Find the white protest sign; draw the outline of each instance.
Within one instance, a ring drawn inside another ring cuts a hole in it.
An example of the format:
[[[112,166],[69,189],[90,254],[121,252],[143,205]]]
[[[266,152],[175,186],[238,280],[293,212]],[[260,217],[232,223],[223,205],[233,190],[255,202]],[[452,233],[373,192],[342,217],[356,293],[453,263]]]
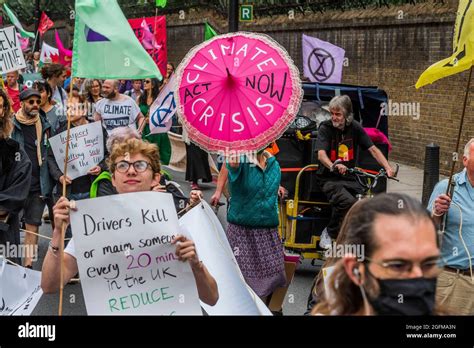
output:
[[[0,315],[6,316],[13,315],[19,316],[22,315],[30,315],[40,299],[43,293],[40,285],[41,279],[41,272],[7,264],[3,258],[0,261],[1,266],[0,267]]]
[[[17,36],[15,26],[0,29],[0,74],[4,74],[9,72],[26,68],[26,64],[24,58],[21,47],[21,43]]]
[[[77,211],[71,214],[71,222],[75,248],[87,312],[91,315],[202,315],[195,281],[189,262],[178,261],[175,253],[176,246],[171,244],[172,237],[178,233],[178,219],[171,194],[155,192],[140,192],[76,201]]]
[[[152,134],[159,133],[165,133],[169,131],[171,127],[172,123],[172,117],[176,111],[175,93],[176,85],[176,79],[174,73],[169,80],[151,106],[149,114],[150,114],[149,123],[150,131]]]
[[[218,285],[219,297],[218,302],[213,306],[209,306],[203,303],[200,303],[209,315],[272,315],[270,311],[250,287],[246,284],[221,224],[211,208],[206,202],[202,202],[179,219],[181,233],[189,237],[194,241],[199,259],[205,264],[209,272],[215,279]]]
[[[67,176],[74,179],[87,174],[88,170],[99,164],[104,157],[103,133],[101,123],[102,122],[99,121],[81,126],[75,127],[70,129],[70,137],[68,159]],[[62,172],[63,170],[65,157],[67,137],[67,130],[49,139],[51,147],[57,164]]]

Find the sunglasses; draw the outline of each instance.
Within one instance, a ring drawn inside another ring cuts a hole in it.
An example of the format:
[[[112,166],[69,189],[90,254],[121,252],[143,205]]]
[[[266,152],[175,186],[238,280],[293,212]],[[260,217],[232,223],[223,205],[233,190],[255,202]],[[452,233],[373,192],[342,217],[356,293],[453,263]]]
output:
[[[41,100],[28,100],[28,104],[31,105],[35,105],[33,104],[39,105],[41,104]]]
[[[149,80],[146,80],[143,82],[147,84],[152,82]]]

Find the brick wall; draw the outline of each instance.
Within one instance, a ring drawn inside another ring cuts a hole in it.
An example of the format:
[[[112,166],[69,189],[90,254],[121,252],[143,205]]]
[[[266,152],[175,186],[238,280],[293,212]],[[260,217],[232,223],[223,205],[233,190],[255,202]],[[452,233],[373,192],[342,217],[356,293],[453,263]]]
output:
[[[373,8],[365,10],[328,12],[304,16],[295,13],[295,19],[285,17],[261,18],[255,24],[241,25],[240,30],[265,32],[273,37],[287,49],[298,67],[302,70],[302,60],[301,37],[302,33],[328,41],[345,49],[349,64],[343,70],[343,83],[378,86],[387,92],[392,102],[405,103],[420,103],[420,117],[417,121],[411,116],[391,116],[389,120],[390,130],[390,138],[394,146],[390,159],[423,168],[425,146],[433,141],[440,146],[440,160],[442,174],[447,174],[455,144],[468,76],[468,71],[440,80],[432,85],[416,90],[414,86],[420,74],[431,64],[449,56],[452,50],[452,38],[457,2],[453,0],[441,4],[429,3],[377,9]],[[213,17],[211,13],[195,13],[184,20],[171,16],[168,20],[168,60],[178,63],[190,48],[203,41],[203,21],[208,20],[221,32],[226,32],[225,19]],[[474,94],[469,99],[461,146],[470,138],[474,136]],[[474,86],[470,92],[474,92]]]

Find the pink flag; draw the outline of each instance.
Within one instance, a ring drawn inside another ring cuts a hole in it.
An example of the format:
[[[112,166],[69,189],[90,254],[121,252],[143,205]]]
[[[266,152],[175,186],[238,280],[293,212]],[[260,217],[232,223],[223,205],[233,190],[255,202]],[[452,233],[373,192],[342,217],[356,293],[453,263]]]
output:
[[[141,24],[142,29],[142,36],[140,39],[140,41],[146,50],[157,49],[157,50],[161,49],[161,45],[157,44],[155,38],[155,37],[150,30],[148,25],[145,19],[144,19]]]
[[[71,65],[72,51],[64,48],[63,44],[62,43],[57,30],[55,30],[55,38],[56,42],[59,52],[59,59],[60,63],[66,66],[70,66]]]
[[[147,46],[146,50],[158,66],[163,76],[166,74],[167,58],[167,48],[166,25],[166,16],[157,16],[155,17],[150,17],[130,19],[128,21],[137,38],[142,42],[142,38],[145,36],[144,31],[150,31],[154,37],[154,40],[147,40],[151,43]],[[147,27],[142,26],[144,21],[147,23]],[[153,43],[159,47],[158,49],[153,47]]]
[[[20,42],[22,52],[23,51],[24,51],[28,48],[29,42],[29,38],[22,38],[20,34],[17,31],[17,37]]]

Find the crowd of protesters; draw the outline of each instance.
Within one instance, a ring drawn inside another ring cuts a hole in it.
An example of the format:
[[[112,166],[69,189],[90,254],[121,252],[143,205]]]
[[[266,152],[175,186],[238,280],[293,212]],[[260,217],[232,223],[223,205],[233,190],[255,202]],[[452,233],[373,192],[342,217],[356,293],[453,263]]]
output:
[[[60,225],[68,219],[70,201],[122,193],[154,190],[172,193],[178,214],[184,207],[202,200],[199,182],[212,182],[207,152],[192,143],[186,145],[187,158],[186,179],[192,184],[189,197],[176,185],[169,181],[160,166],[169,164],[172,150],[168,133],[151,134],[149,126],[150,108],[175,68],[170,63],[163,81],[156,78],[129,81],[121,80],[73,79],[69,95],[63,87],[69,70],[61,64],[50,63],[40,67],[36,52],[28,63],[28,71],[41,73],[42,79],[34,81],[31,88],[25,88],[19,71],[6,74],[0,96],[0,244],[20,245],[20,225],[25,231],[24,245],[36,246],[46,207],[53,232],[53,238],[42,266],[43,272],[42,287],[47,292],[55,292],[59,287],[57,250],[60,237]],[[322,190],[333,207],[331,221],[324,233],[329,244],[363,246],[364,254],[362,259],[350,254],[328,258],[323,268],[331,267],[333,271],[328,278],[319,273],[311,290],[308,312],[317,315],[366,315],[403,314],[407,315],[474,314],[474,288],[471,256],[474,252],[474,138],[466,145],[463,156],[464,170],[453,177],[456,184],[453,200],[446,193],[447,181],[437,184],[427,208],[409,196],[401,194],[384,194],[357,202],[355,195],[362,192],[357,182],[345,176],[347,169],[355,166],[355,159],[349,155],[357,152],[359,147],[368,150],[390,176],[394,175],[391,166],[352,115],[352,104],[348,96],[337,96],[328,104],[332,119],[320,124],[316,150],[321,165],[318,178]],[[228,182],[227,236],[245,281],[267,305],[275,289],[286,286],[284,250],[279,234],[278,195],[283,195],[284,189],[280,186],[281,172],[278,162],[269,148],[252,155],[227,158],[220,172],[216,192],[210,200],[213,205],[217,204]],[[83,176],[72,180],[58,167],[48,139],[66,130],[68,118],[72,128],[100,120],[103,127],[105,159]],[[196,255],[193,242],[179,235],[176,253],[191,264],[200,298],[206,303],[214,305],[219,296],[215,280]],[[74,255],[74,246],[72,242],[66,248],[66,282],[77,274],[77,265]],[[34,262],[34,255],[28,254],[23,259],[11,258],[12,262],[31,268],[41,269]],[[123,179],[130,176],[139,177],[144,186],[131,188]],[[446,214],[448,221],[440,242],[436,232]],[[341,154],[341,144],[346,145],[347,154]],[[194,252],[183,254],[184,248],[189,248]],[[399,302],[399,294],[404,294],[404,301]],[[69,227],[65,235],[72,237]],[[66,195],[61,191],[66,184]]]

